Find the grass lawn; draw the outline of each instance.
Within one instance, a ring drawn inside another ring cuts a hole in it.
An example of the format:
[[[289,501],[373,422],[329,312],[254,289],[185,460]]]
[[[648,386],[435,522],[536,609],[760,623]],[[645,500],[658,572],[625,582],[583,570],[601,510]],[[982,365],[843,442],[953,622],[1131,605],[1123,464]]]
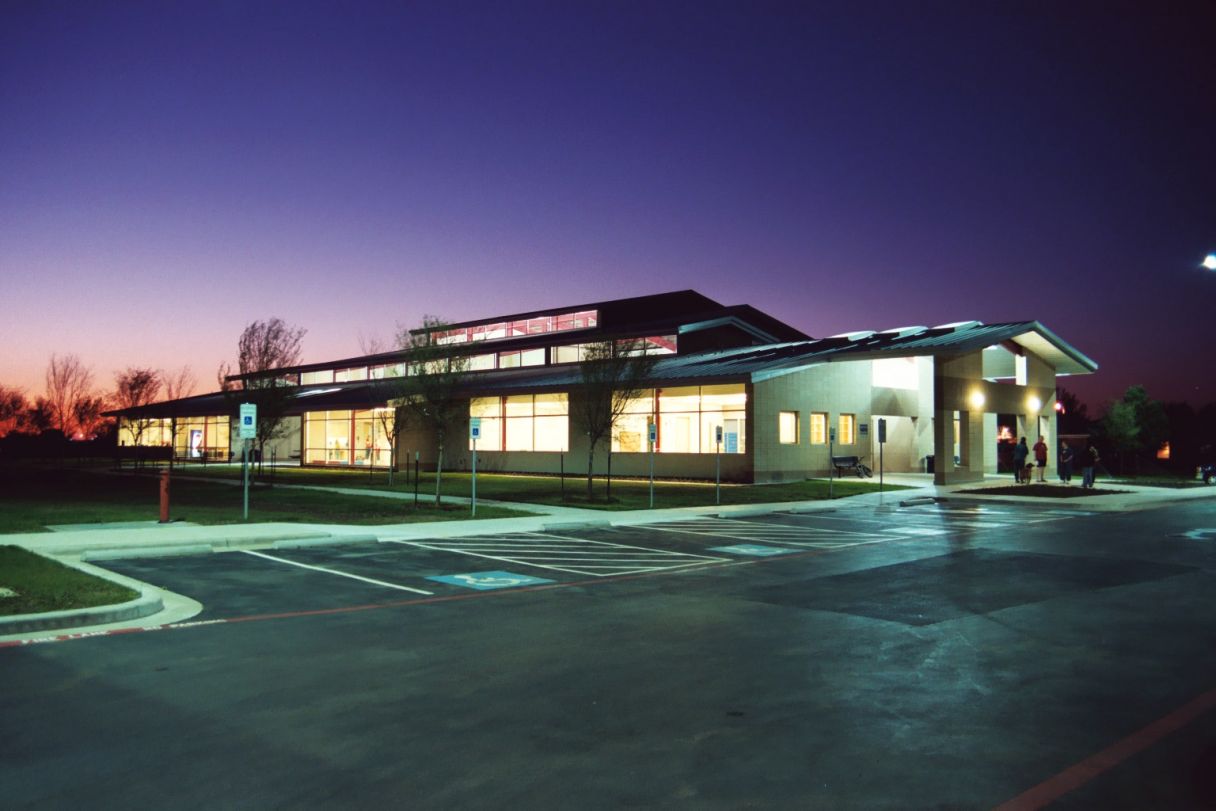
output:
[[[159,516],[159,483],[156,475],[115,474],[70,468],[54,469],[12,464],[0,466],[0,533],[43,531],[47,525],[157,520]],[[257,486],[250,489],[250,522],[289,522],[358,524],[362,525],[469,519],[468,507],[453,506],[438,510],[424,500],[416,511],[411,501],[331,493],[319,498],[316,491]],[[174,479],[171,486],[171,519],[204,524],[242,523],[242,498],[240,488],[227,484]],[[477,518],[509,517],[525,514],[508,509],[479,506]]]
[[[563,496],[561,479],[557,476],[478,473],[478,499],[614,510],[646,509],[649,505],[649,484],[647,480],[613,478],[610,501],[606,500],[606,487],[603,478],[596,478],[594,500],[587,502],[585,477],[567,476]],[[830,484],[825,478],[769,485],[721,485],[721,505],[731,505],[827,499]],[[273,480],[282,483],[373,489],[389,489],[387,472],[290,467],[276,469]],[[655,507],[712,506],[715,502],[714,484],[682,481],[655,481]],[[832,496],[836,498],[878,491],[877,479],[845,478],[832,483]],[[471,473],[443,473],[442,490],[445,495],[469,497],[471,489]],[[205,468],[194,466],[184,471],[191,475],[240,479],[240,467],[211,466]],[[401,472],[394,476],[393,491],[413,493],[413,480]],[[424,472],[418,485],[422,497],[434,493],[434,474]],[[888,484],[886,490],[907,489]]]
[[[125,602],[139,596],[135,591],[103,579],[84,573],[15,546],[0,546],[0,595],[0,615],[8,616],[115,604]]]

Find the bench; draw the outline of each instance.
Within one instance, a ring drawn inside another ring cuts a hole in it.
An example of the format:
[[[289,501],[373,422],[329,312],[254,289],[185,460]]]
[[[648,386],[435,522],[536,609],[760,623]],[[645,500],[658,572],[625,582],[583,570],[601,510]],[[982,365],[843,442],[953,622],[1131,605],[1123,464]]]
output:
[[[862,463],[860,457],[855,455],[851,456],[832,456],[831,461],[836,470],[837,475],[840,476],[847,472],[852,472],[859,478],[864,478],[872,475],[870,468]]]

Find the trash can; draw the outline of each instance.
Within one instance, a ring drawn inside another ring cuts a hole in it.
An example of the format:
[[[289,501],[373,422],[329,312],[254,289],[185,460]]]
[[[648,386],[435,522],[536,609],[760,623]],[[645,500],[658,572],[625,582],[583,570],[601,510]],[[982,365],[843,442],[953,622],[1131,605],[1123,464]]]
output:
[[[931,474],[935,472],[935,456],[931,454],[925,457],[926,472]]]

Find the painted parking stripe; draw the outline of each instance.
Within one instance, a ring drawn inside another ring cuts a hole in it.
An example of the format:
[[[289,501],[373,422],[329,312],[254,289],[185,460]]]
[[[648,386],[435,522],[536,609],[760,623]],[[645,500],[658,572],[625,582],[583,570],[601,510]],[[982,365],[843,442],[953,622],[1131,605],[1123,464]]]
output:
[[[737,544],[735,545],[711,548],[711,551],[716,551],[739,555],[762,557],[766,557],[793,553],[794,551],[787,548],[782,548],[756,544]]]
[[[433,595],[433,592],[373,579],[337,570],[303,563],[251,550],[241,550],[246,554],[272,561],[337,576],[344,577],[387,588],[400,590],[423,595]]]
[[[512,533],[503,535],[479,536],[448,540],[385,540],[389,542],[437,551],[469,555],[497,561],[598,577],[682,569],[725,562],[723,558],[539,533]]]
[[[810,526],[796,526],[739,521],[735,519],[710,519],[703,520],[668,522],[649,525],[652,529],[717,538],[729,538],[744,541],[759,541],[811,548],[833,549],[896,540],[902,537],[897,529],[893,528],[882,532],[862,532],[847,530],[839,530]]]

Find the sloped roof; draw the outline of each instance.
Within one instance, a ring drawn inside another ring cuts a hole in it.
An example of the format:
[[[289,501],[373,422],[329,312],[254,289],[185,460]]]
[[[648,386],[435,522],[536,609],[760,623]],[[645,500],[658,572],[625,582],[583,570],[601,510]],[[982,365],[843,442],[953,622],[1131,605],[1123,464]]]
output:
[[[1097,370],[1097,364],[1036,320],[988,325],[973,321],[935,327],[913,327],[881,332],[865,331],[819,339],[768,344],[660,357],[650,375],[654,385],[748,380],[754,382],[784,375],[818,364],[895,357],[960,354],[1002,344],[1018,345],[1042,358],[1061,375],[1089,374]],[[465,395],[474,396],[550,389],[563,390],[578,386],[582,382],[578,363],[471,373],[462,388]],[[365,381],[350,383],[301,386],[295,390],[293,412],[333,409],[363,409],[384,401],[390,382]],[[139,417],[196,416],[231,413],[233,405],[222,392],[108,414]]]

